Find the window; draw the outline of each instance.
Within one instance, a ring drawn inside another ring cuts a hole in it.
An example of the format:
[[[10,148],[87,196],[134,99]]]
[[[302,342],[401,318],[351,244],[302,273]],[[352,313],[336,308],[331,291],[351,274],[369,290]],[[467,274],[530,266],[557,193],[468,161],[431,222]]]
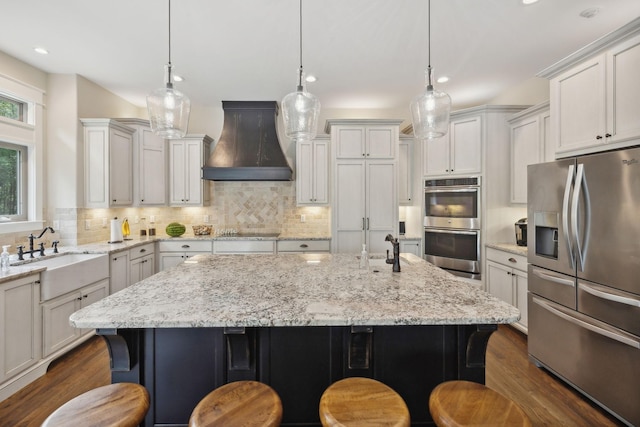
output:
[[[27,188],[27,147],[8,143],[0,142],[0,221],[21,220],[27,220],[26,212]]]
[[[7,97],[0,95],[0,116],[19,121],[26,122],[26,103]]]

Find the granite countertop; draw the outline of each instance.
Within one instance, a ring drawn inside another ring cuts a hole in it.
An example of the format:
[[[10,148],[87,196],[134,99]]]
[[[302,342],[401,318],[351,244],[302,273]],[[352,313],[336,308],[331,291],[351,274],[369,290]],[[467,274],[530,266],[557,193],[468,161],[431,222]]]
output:
[[[521,317],[518,309],[465,282],[411,254],[401,255],[401,273],[392,273],[392,267],[380,259],[372,260],[372,268],[368,271],[359,270],[357,256],[352,254],[211,255],[196,256],[177,266],[154,275],[72,314],[70,321],[73,326],[81,328],[145,328],[245,326],[250,327],[294,326],[389,325],[479,324],[513,323]]]
[[[81,253],[88,254],[112,254],[127,250],[142,245],[159,241],[208,240],[206,241],[227,240],[330,240],[330,237],[323,236],[288,235],[266,234],[255,234],[247,235],[239,234],[241,235],[221,236],[204,235],[200,236],[190,235],[178,237],[162,236],[151,236],[136,238],[117,243],[99,242],[91,243],[78,246],[65,246],[59,247],[59,253],[54,253],[50,248],[45,251],[46,258],[50,258],[67,254]],[[8,272],[0,272],[0,284],[6,282],[44,271],[47,268],[36,264],[42,259],[37,254],[33,259],[26,255],[24,260],[20,261],[15,253],[10,256],[10,268]]]
[[[515,244],[511,243],[490,243],[486,244],[486,248],[487,247],[496,249],[527,257],[527,252],[528,248],[525,246],[519,246]]]

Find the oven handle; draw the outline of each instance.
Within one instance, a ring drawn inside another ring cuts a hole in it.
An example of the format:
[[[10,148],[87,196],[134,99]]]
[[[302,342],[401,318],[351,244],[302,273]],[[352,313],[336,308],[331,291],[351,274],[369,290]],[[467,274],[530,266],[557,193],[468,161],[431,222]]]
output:
[[[447,189],[440,188],[436,189],[429,189],[425,188],[425,193],[449,193],[453,192],[460,193],[477,193],[479,189],[479,187],[476,187],[472,188],[465,188],[459,189],[461,188]]]
[[[453,230],[435,229],[429,228],[425,228],[425,232],[430,232],[448,234],[470,235],[477,235],[478,233],[477,231],[473,231]]]

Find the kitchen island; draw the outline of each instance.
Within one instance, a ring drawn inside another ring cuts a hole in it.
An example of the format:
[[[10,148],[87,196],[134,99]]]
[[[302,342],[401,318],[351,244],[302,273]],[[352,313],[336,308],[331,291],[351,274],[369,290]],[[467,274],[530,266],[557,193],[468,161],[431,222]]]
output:
[[[373,259],[369,271],[359,270],[357,257],[349,254],[283,254],[277,255],[199,255],[176,267],[159,273],[71,315],[71,324],[79,328],[95,328],[107,341],[111,356],[112,382],[131,381],[145,385],[151,396],[151,406],[145,425],[186,425],[190,412],[200,399],[215,387],[234,380],[254,379],[270,384],[282,398],[284,411],[283,425],[319,424],[318,409],[320,394],[334,381],[349,376],[365,376],[380,379],[400,393],[409,406],[413,424],[429,424],[428,395],[439,382],[458,378],[484,382],[484,360],[487,340],[499,323],[511,323],[519,319],[519,311],[513,307],[413,255],[401,255],[402,273],[394,273],[382,259]]]

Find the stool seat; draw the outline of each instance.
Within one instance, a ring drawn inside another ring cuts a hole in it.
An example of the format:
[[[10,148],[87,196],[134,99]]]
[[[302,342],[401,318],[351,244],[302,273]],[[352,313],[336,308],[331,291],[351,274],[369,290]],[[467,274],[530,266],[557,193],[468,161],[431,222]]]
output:
[[[429,399],[429,410],[437,426],[442,427],[477,426],[517,426],[530,427],[531,423],[524,411],[514,402],[495,391],[481,384],[473,382],[459,380],[445,382],[438,385],[432,392]]]
[[[67,402],[55,411],[43,422],[42,427],[64,427],[73,426],[110,427],[136,427],[144,420],[149,407],[149,396],[147,390],[142,385],[131,383],[116,383],[96,388],[84,393]]]
[[[388,386],[374,379],[357,377],[352,377],[337,381],[327,388],[321,397],[319,408],[321,424],[326,427],[331,426],[371,426],[408,427],[410,423],[410,417],[408,408],[401,396]]]
[[[229,383],[217,388],[204,397],[193,410],[189,422],[189,427],[201,427],[218,426],[233,427],[237,426],[250,427],[279,427],[282,417],[282,405],[278,394],[268,385],[255,381],[238,381]]]

